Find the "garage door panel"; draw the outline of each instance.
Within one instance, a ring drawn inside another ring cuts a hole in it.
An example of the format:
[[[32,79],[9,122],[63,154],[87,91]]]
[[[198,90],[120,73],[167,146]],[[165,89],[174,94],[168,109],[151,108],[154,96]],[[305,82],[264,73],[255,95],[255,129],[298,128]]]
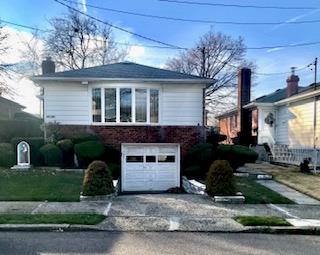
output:
[[[172,187],[180,186],[180,166],[178,162],[179,157],[179,149],[178,145],[150,145],[139,144],[135,145],[124,145],[122,148],[123,157],[122,158],[122,191],[164,191]]]

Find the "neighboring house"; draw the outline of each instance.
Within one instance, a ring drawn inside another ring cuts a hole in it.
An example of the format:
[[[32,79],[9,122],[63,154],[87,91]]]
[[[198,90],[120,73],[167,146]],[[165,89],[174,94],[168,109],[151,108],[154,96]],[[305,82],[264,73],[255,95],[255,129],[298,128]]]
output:
[[[250,122],[250,132],[255,135],[257,144],[268,144],[273,155],[273,160],[286,163],[298,164],[305,158],[311,157],[314,162],[319,162],[320,158],[318,157],[317,152],[314,148],[319,148],[320,143],[319,139],[320,131],[320,108],[319,100],[320,90],[318,85],[312,84],[306,87],[298,87],[299,77],[295,75],[293,70],[291,75],[287,79],[287,87],[275,91],[269,94],[250,101],[250,96],[245,98],[244,102],[241,106],[242,110],[248,111]],[[221,133],[228,135],[228,142],[232,142],[232,138],[236,137],[236,132],[240,131],[240,127],[235,127],[236,120],[240,121],[238,116],[240,107],[219,116],[218,117]],[[250,82],[245,89],[246,91],[250,91]],[[241,99],[241,93],[237,96]]]
[[[14,119],[16,113],[20,113],[25,107],[15,102],[0,96],[0,119]]]
[[[128,62],[112,64],[62,72],[54,72],[54,63],[48,58],[43,64],[43,75],[33,77],[33,81],[43,88],[44,112],[44,123],[59,122],[62,131],[67,135],[86,132],[93,132],[99,135],[105,143],[122,150],[122,166],[121,181],[122,191],[146,191],[153,190],[158,191],[180,186],[180,149],[183,156],[192,145],[204,140],[205,136],[204,119],[204,89],[213,80]]]

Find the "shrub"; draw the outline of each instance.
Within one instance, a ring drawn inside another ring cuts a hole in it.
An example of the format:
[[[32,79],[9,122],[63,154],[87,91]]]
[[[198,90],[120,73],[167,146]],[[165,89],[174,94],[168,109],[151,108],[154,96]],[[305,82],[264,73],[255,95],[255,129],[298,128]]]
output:
[[[121,161],[121,155],[120,151],[116,149],[109,145],[105,145],[104,148],[105,148],[104,157],[103,157],[105,162],[108,164],[116,164],[120,165]]]
[[[45,165],[50,166],[62,166],[62,152],[59,148],[59,147],[53,144],[46,144],[40,148],[40,151],[43,156]]]
[[[246,163],[253,163],[257,160],[258,156],[256,152],[245,146],[237,145],[228,145],[220,144],[218,147],[217,151],[217,155],[218,159],[228,160],[228,161],[234,170],[236,170],[239,166],[243,166]]]
[[[15,160],[15,156],[13,148],[11,144],[9,143],[0,143],[0,166],[5,167],[10,167],[14,165]]]
[[[16,137],[11,140],[12,147],[13,145],[15,157],[17,157],[17,153],[16,150],[18,143],[22,142],[20,141],[25,141],[29,144],[30,148],[30,160],[32,165],[36,166],[40,166],[44,163],[42,154],[40,153],[40,149],[44,144],[44,138],[42,137]]]
[[[184,158],[184,164],[183,168],[186,170],[187,169],[186,173],[191,173],[192,171],[192,176],[187,176],[190,177],[204,177],[210,165],[215,159],[215,146],[211,144],[207,143],[200,143],[191,147]],[[195,171],[197,170],[198,172]]]
[[[74,146],[72,141],[70,140],[72,139],[64,139],[57,142],[57,146],[59,147],[62,152],[63,158],[63,164],[66,166],[73,166],[74,164]]]
[[[196,166],[191,166],[184,169],[183,174],[184,175],[188,178],[203,178],[204,176],[203,172],[200,166],[194,165]]]
[[[113,179],[118,179],[120,176],[121,168],[119,164],[111,163],[109,164],[108,165],[109,169]]]
[[[79,133],[81,134],[76,134],[70,137],[72,138],[70,138],[74,144],[77,144],[90,141],[97,141],[100,139],[96,136],[98,135],[86,133]]]
[[[233,171],[228,161],[224,160],[215,160],[210,167],[207,177],[206,184],[206,191],[210,196],[221,195],[234,195],[235,193],[235,185],[233,175]]]
[[[46,131],[46,141],[51,143],[55,143],[58,141],[63,139],[64,137],[64,136],[61,131],[61,128],[58,122],[55,121],[55,122],[46,123],[44,126],[44,128]]]
[[[85,174],[83,184],[83,195],[88,196],[105,195],[110,194],[114,192],[114,189],[112,179],[110,172],[110,171],[107,166],[103,161],[93,161],[88,167],[85,172]]]
[[[9,143],[13,138],[18,137],[38,137],[42,135],[42,131],[41,131],[39,122],[37,121],[25,120],[0,120],[0,141],[3,142],[7,142]]]
[[[77,156],[78,162],[81,167],[86,167],[93,161],[102,159],[105,151],[104,145],[100,142],[96,141],[86,141],[88,142],[83,142],[75,145],[74,149]]]

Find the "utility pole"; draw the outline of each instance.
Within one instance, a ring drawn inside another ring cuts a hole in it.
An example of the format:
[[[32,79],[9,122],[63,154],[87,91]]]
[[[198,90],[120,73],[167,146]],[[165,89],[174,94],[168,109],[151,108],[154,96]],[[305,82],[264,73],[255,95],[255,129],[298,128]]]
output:
[[[313,126],[313,140],[314,158],[313,170],[315,174],[317,171],[318,152],[316,146],[317,148],[317,138],[318,140],[316,129],[317,131],[317,97],[315,94],[314,99],[314,107]],[[314,90],[318,89],[317,88],[317,74],[318,58],[316,57],[313,63],[312,63],[308,66],[312,66],[314,67],[310,69],[313,70],[314,70]]]

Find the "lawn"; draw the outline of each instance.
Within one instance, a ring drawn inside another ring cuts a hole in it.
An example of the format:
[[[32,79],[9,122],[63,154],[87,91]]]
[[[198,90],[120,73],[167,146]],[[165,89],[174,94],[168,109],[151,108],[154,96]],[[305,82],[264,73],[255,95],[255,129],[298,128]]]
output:
[[[265,172],[271,174],[275,180],[303,193],[320,200],[320,175],[315,175],[303,173],[300,172],[298,167],[293,166],[285,167],[275,165],[267,164],[246,164],[252,171]]]
[[[268,203],[279,204],[290,204],[294,203],[290,200],[284,197],[278,193],[271,190],[261,185],[255,181],[247,178],[245,177],[235,177],[236,182],[237,190],[238,191],[242,192],[245,197],[245,203],[250,204],[264,204]]]
[[[83,176],[83,172],[61,171],[56,171],[48,169],[34,169],[26,171],[17,171],[9,169],[0,168],[0,201],[45,201],[45,200],[54,202],[59,201],[63,202],[70,201],[79,201],[79,197],[81,190]]]
[[[291,224],[284,219],[284,218],[272,216],[240,216],[235,218],[236,221],[245,226],[291,226]]]
[[[0,214],[0,224],[75,224],[90,225],[94,225],[99,223],[105,219],[105,216],[101,215],[93,214]]]

